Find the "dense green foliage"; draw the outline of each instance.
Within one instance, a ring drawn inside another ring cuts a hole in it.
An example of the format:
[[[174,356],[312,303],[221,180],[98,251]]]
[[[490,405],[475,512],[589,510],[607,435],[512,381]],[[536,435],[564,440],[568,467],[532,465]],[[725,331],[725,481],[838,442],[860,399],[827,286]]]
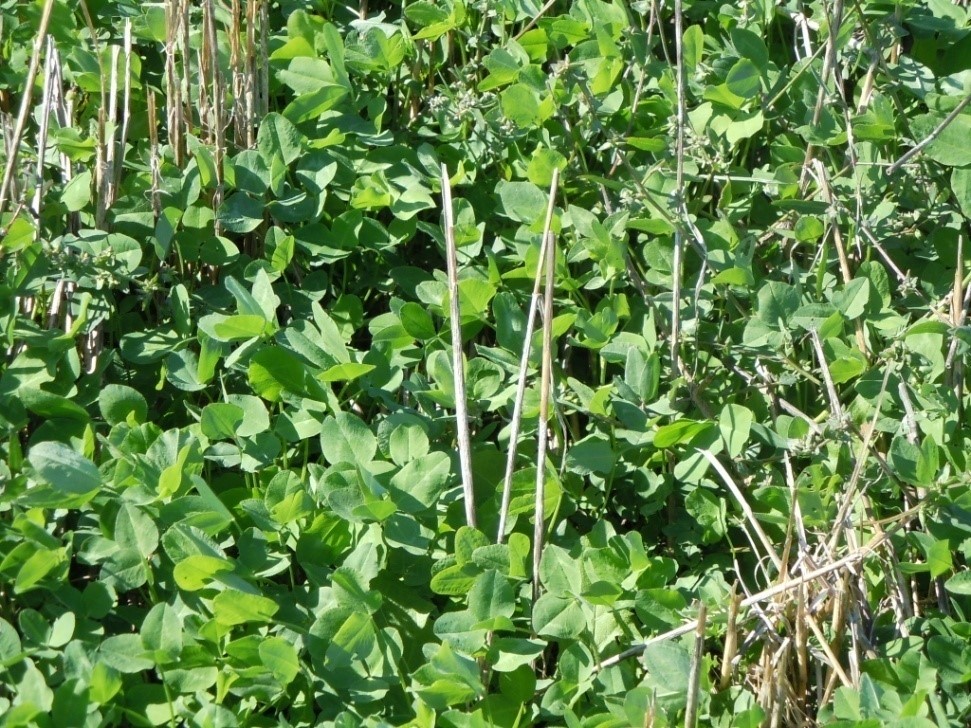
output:
[[[719,2],[633,2],[504,0],[364,3],[89,0],[0,0],[0,161],[10,180],[0,198],[0,707],[3,726],[435,726],[601,726],[726,725],[963,726],[971,719],[971,501],[966,376],[971,147],[971,17],[951,1]],[[532,559],[542,336],[534,333],[506,534],[497,532],[516,387],[553,170],[561,176],[552,223],[556,239],[551,446],[543,463],[547,541],[534,595]],[[460,479],[440,166],[451,175],[476,522],[467,524]]]

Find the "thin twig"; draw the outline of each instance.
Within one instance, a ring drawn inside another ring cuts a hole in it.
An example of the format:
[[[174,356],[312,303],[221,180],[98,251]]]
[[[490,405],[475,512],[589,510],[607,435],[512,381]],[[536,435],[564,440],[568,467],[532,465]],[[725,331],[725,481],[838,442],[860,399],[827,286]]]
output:
[[[158,126],[156,110],[156,99],[154,90],[149,89],[147,95],[147,107],[149,142],[149,160],[151,183],[149,196],[154,217],[157,221],[161,212],[161,200],[160,196],[161,178],[160,170],[161,166],[158,137]]]
[[[237,147],[242,147],[246,142],[245,124],[246,120],[245,113],[246,103],[245,82],[241,65],[240,32],[242,25],[242,15],[240,0],[231,0],[230,9],[230,20],[226,32],[229,43],[229,65],[232,77],[232,84],[231,88],[232,96],[235,101],[232,106],[232,113],[234,124],[234,139]]]
[[[113,201],[115,173],[114,168],[116,157],[116,132],[118,128],[118,72],[120,49],[118,45],[110,45],[110,69],[108,77],[107,111],[102,107],[99,117],[99,124],[95,187],[97,191],[95,221],[97,228],[104,228],[107,212]]]
[[[452,362],[459,457],[467,526],[475,527],[476,523],[472,469],[471,464],[471,447],[469,431],[462,343],[456,244],[454,237],[454,222],[450,181],[445,163],[441,167],[445,234],[449,289],[452,344]]]
[[[516,394],[510,427],[509,444],[499,517],[497,543],[503,543],[505,536],[506,523],[510,505],[512,480],[518,447],[518,440],[521,424],[527,374],[527,369],[540,294],[539,290],[542,279],[546,257],[548,252],[554,205],[558,185],[559,169],[554,167],[539,257],[527,319]]]
[[[522,414],[527,376],[528,361],[532,347],[532,339],[535,327],[535,321],[541,295],[535,291],[530,295],[530,302],[523,339],[523,349],[520,360],[520,367],[514,404],[510,425],[509,442],[497,532],[497,543],[503,544],[511,500],[511,489],[516,457],[518,450],[518,439],[521,426]],[[544,234],[536,275],[536,286],[540,283],[546,253],[545,236]]]
[[[269,72],[270,68],[269,57],[269,0],[261,0],[259,4],[260,20],[260,57],[261,61],[259,71],[260,86],[259,109],[261,118],[265,117],[269,110]]]
[[[166,126],[168,142],[173,151],[175,164],[180,167],[182,163],[182,150],[181,136],[183,125],[181,117],[182,111],[182,105],[179,82],[176,71],[177,25],[177,0],[173,1],[166,4],[165,83],[166,111]]]
[[[843,20],[843,0],[835,0],[833,12],[827,14],[828,27],[829,31],[817,97],[810,124],[810,128],[817,128],[820,122],[823,108],[827,93],[826,85],[836,69],[836,57],[839,28]],[[801,190],[805,190],[808,182],[808,173],[810,169],[810,163],[814,157],[816,144],[810,143],[807,147],[803,165],[803,170],[800,183]]]
[[[212,135],[214,143],[214,160],[216,183],[212,204],[215,209],[221,204],[223,193],[223,159],[225,151],[225,125],[223,117],[223,95],[224,83],[220,73],[218,54],[218,43],[216,29],[216,16],[212,0],[206,0],[204,4],[204,23],[210,56],[209,61],[212,77],[212,104],[210,122]]]
[[[517,41],[531,29],[535,26],[535,25],[545,14],[555,4],[556,0],[548,0],[538,12],[512,39],[513,40]]]
[[[817,579],[861,561],[888,539],[892,532],[914,518],[922,506],[916,506],[900,514],[896,527],[876,535],[866,544],[843,557],[819,568],[765,589],[750,596],[741,601],[740,607],[746,608],[801,587]],[[694,619],[664,633],[655,636],[618,654],[603,660],[593,668],[595,672],[611,667],[628,658],[642,654],[649,647],[689,633],[697,629],[698,620]]]
[[[41,52],[46,42],[47,32],[54,3],[54,0],[46,0],[41,17],[37,34],[34,39],[33,52],[24,85],[24,90],[18,115],[10,142],[7,164],[0,186],[0,214],[4,210],[8,192],[15,172],[19,148],[24,132],[31,105],[31,101],[36,78],[40,67]]]
[[[106,192],[104,184],[107,172],[107,164],[105,138],[107,122],[107,111],[103,105],[98,111],[97,131],[95,149],[94,178],[93,182],[96,193],[95,208],[95,224],[96,228],[102,228],[105,220],[105,204]]]
[[[892,367],[886,366],[881,386],[874,408],[874,412],[868,428],[863,434],[852,474],[842,496],[842,500],[835,519],[833,531],[825,548],[825,553],[832,553],[845,526],[847,517],[857,495],[857,489],[866,461],[867,454],[870,450],[891,373]]]
[[[964,291],[964,234],[960,233],[958,237],[954,278],[952,292],[951,319],[952,325],[957,329],[963,325],[967,315],[967,295]],[[955,400],[958,404],[958,424],[963,420],[964,356],[955,360],[958,339],[955,335],[950,343],[946,360],[947,381],[949,386],[954,390]],[[971,291],[971,285],[967,290]]]
[[[822,650],[827,657],[829,662],[841,681],[846,686],[851,686],[855,684],[843,669],[835,652],[831,647],[824,634],[814,619],[806,619],[806,622],[813,631]]]
[[[123,40],[123,47],[125,66],[123,93],[123,108],[119,144],[119,153],[120,157],[115,166],[113,184],[114,191],[113,196],[117,197],[117,190],[121,181],[125,152],[129,130],[129,124],[131,112],[132,68],[131,60],[132,46],[132,26],[130,18],[126,18],[124,27]]]
[[[733,668],[733,663],[738,647],[738,629],[737,624],[739,607],[742,600],[737,593],[737,582],[732,585],[731,594],[729,598],[728,615],[723,654],[718,686],[718,690],[726,690],[730,684]]]
[[[191,106],[191,90],[193,86],[193,75],[191,65],[192,52],[190,15],[193,9],[191,0],[181,0],[179,22],[182,33],[181,38],[182,74],[183,103],[182,118],[184,125],[182,132],[182,151],[185,156],[188,152],[187,142],[193,131],[193,116]]]
[[[31,205],[35,218],[40,218],[43,191],[44,165],[45,161],[51,111],[56,91],[54,86],[55,80],[55,51],[52,40],[48,38],[41,106],[39,117],[39,126],[37,136],[37,153],[36,174],[38,182],[34,192],[34,197]]]
[[[782,573],[783,563],[779,556],[775,551],[772,542],[762,528],[753,511],[745,499],[741,491],[721,462],[709,451],[709,450],[697,449],[708,461],[716,471],[737,501],[751,526],[758,536],[767,554],[778,572]]]
[[[552,232],[547,234],[546,276],[544,298],[542,356],[537,455],[537,468],[535,494],[535,511],[533,549],[533,598],[537,599],[539,595],[539,573],[544,539],[545,503],[546,455],[548,436],[549,401],[552,387],[552,329],[553,307],[553,282],[555,266],[555,244]]]
[[[800,703],[804,707],[808,695],[809,681],[809,658],[807,624],[810,618],[810,614],[808,610],[806,589],[797,590],[796,598],[797,602],[797,610],[794,622],[794,649],[796,660],[796,693],[799,697]]]
[[[898,159],[887,168],[886,172],[888,176],[895,174],[902,166],[919,153],[939,136],[948,125],[952,123],[971,102],[971,94],[969,94],[955,107],[941,123],[930,132],[926,138],[922,140]]]
[[[971,306],[971,279],[965,289],[961,313],[955,326],[962,327],[967,319],[969,306]],[[957,337],[953,337],[950,344],[947,356],[945,360],[945,370],[950,370],[953,364],[956,353],[958,341]]]
[[[701,669],[704,656],[704,647],[707,618],[707,608],[705,603],[702,599],[699,603],[699,610],[695,635],[695,641],[689,673],[687,702],[685,710],[684,725],[688,728],[693,728],[697,723],[699,701]]]
[[[258,94],[257,82],[256,35],[256,9],[255,0],[248,0],[246,14],[247,18],[246,33],[246,41],[247,47],[245,58],[246,88],[247,146],[252,147],[256,141],[257,111],[256,101]]]
[[[853,278],[838,218],[835,216],[831,227],[844,285],[849,285]],[[813,165],[817,170],[818,181],[825,201],[830,208],[834,208],[834,198],[825,166],[819,159],[813,159]],[[862,319],[857,319],[855,322],[857,343],[858,347],[865,357],[869,357]]]
[[[901,428],[908,442],[913,445],[918,445],[918,430],[916,414],[911,400],[909,394],[909,390],[905,381],[901,380],[898,384],[898,391],[904,410],[904,416],[901,422]]]
[[[827,363],[821,340],[816,329],[811,329],[810,334],[811,340],[817,357],[830,404],[830,410],[834,418],[838,423],[842,423],[844,420],[842,405]]]
[[[670,354],[671,358],[673,377],[677,380],[681,375],[680,359],[680,308],[684,246],[682,225],[687,218],[684,200],[684,132],[686,111],[684,77],[683,46],[683,21],[682,0],[675,0],[674,6],[675,22],[677,108],[676,113],[676,202],[678,210],[678,219],[674,234],[674,247],[673,270]]]

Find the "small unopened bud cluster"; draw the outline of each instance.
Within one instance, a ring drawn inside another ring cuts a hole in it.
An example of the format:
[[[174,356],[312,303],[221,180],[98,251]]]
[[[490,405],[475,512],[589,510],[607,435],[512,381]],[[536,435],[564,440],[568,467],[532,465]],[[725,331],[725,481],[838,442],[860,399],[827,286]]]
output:
[[[474,92],[469,89],[463,89],[457,94],[455,102],[455,112],[461,118],[465,117],[472,111],[478,107],[478,100]]]
[[[513,136],[516,132],[517,128],[515,123],[510,119],[506,117],[502,117],[497,126],[497,130],[499,134],[506,137]]]

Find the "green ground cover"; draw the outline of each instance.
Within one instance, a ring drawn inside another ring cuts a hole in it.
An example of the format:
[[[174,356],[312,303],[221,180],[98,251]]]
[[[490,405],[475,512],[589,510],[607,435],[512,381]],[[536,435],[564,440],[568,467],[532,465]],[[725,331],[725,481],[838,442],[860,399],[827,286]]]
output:
[[[0,723],[5,726],[858,726],[965,726],[971,718],[971,501],[965,360],[970,345],[971,16],[953,2],[626,0],[336,3],[250,0],[0,0],[0,656]]]

